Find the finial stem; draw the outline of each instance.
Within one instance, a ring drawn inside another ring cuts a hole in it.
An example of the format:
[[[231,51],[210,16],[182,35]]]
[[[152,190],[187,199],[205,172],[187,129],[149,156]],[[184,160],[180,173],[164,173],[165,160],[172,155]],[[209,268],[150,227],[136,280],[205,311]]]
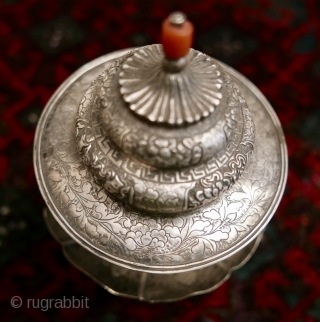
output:
[[[181,26],[187,19],[186,15],[184,13],[180,12],[176,11],[178,12],[174,12],[169,15],[169,19],[170,23],[176,26]]]

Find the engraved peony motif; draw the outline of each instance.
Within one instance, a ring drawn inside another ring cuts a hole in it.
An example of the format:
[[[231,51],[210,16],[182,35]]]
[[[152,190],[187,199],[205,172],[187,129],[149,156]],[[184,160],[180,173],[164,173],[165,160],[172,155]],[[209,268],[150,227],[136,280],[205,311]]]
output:
[[[154,248],[158,248],[159,247],[163,248],[168,239],[166,235],[166,231],[160,228],[151,230],[148,226],[144,224],[139,223],[136,225],[131,227],[130,231],[126,235],[125,243],[127,244],[129,248],[131,247],[132,249],[136,248],[136,245],[144,247],[146,246]]]
[[[202,135],[198,140],[196,134],[191,138],[184,138],[179,140],[153,136],[139,130],[127,128],[123,123],[114,122],[115,110],[110,109],[114,98],[109,97],[113,91],[109,80],[116,78],[116,68],[120,70],[123,63],[135,52],[131,52],[124,56],[96,79],[85,95],[79,106],[79,116],[76,121],[76,134],[79,151],[86,165],[90,166],[96,181],[101,185],[114,197],[143,210],[168,212],[172,213],[201,206],[217,198],[220,193],[236,182],[249,162],[253,150],[254,138],[254,128],[253,119],[239,90],[226,73],[224,75],[228,106],[224,119],[218,131],[209,132],[206,141],[210,143],[209,137],[221,132],[229,141],[228,146],[217,155],[197,166],[203,160]],[[146,157],[143,161],[149,164],[162,167],[196,165],[188,170],[182,169],[151,171],[149,167],[128,157],[127,155],[137,156],[137,152]],[[104,109],[102,113],[104,123],[108,124],[107,135],[99,117],[99,111],[102,105],[94,103],[100,99]],[[116,144],[122,147],[125,153],[114,147],[112,140],[118,140]],[[245,127],[242,126],[245,117]]]
[[[269,206],[277,186],[277,166],[275,162],[266,156],[266,161],[262,163],[254,160],[250,170],[245,171],[242,182],[237,182],[226,192],[221,200],[200,212],[196,212],[191,215],[172,217],[147,216],[143,217],[123,207],[111,198],[106,191],[93,182],[90,174],[76,155],[66,155],[66,144],[61,144],[48,148],[46,161],[48,162],[49,173],[48,178],[52,192],[66,217],[75,222],[84,235],[105,247],[112,249],[116,247],[124,253],[137,259],[142,254],[148,254],[150,262],[163,264],[182,263],[188,263],[194,260],[203,259],[218,253],[221,249],[225,249],[250,232],[259,220],[261,215]],[[156,203],[160,201],[159,197],[150,187],[146,193],[149,203]],[[175,196],[173,192],[168,192],[173,203]]]
[[[141,48],[125,61],[119,75],[120,90],[123,96],[124,100],[128,103],[131,110],[153,122],[172,124],[192,123],[212,113],[219,104],[222,98],[221,89],[223,81],[221,76],[221,72],[217,64],[208,56],[195,50],[190,49],[188,58],[189,62],[183,70],[178,73],[170,73],[165,71],[162,66],[164,56],[160,45],[154,45]]]

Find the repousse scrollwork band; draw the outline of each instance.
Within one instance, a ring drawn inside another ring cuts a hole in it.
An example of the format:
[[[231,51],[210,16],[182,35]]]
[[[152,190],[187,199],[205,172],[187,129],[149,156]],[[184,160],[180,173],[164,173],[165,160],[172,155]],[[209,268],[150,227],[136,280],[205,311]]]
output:
[[[93,83],[80,104],[79,115],[77,122],[77,137],[79,150],[86,164],[90,166],[98,182],[110,193],[116,198],[142,210],[158,212],[181,212],[193,207],[197,207],[216,199],[221,192],[229,188],[240,176],[250,159],[254,142],[254,126],[251,114],[245,102],[238,89],[229,76],[222,70],[224,82],[222,91],[225,91],[226,108],[223,119],[217,125],[221,135],[225,136],[223,141],[226,145],[217,153],[212,155],[210,159],[203,160],[203,151],[208,147],[201,145],[201,139],[211,131],[197,134],[201,138],[197,141],[191,138],[187,144],[192,157],[186,158],[191,164],[186,168],[171,168],[167,169],[155,168],[140,162],[129,154],[136,146],[129,147],[122,142],[132,133],[136,142],[143,142],[141,151],[156,150],[163,160],[172,160],[170,151],[179,151],[179,143],[181,147],[187,138],[172,140],[163,138],[161,132],[150,140],[147,132],[140,137],[141,133],[132,131],[130,126],[125,126],[118,121],[113,122],[112,117],[117,120],[113,112],[115,108],[125,110],[126,106],[121,102],[121,96],[117,78],[122,66],[135,52],[131,52],[121,58]],[[159,160],[159,158],[149,159],[150,160]]]

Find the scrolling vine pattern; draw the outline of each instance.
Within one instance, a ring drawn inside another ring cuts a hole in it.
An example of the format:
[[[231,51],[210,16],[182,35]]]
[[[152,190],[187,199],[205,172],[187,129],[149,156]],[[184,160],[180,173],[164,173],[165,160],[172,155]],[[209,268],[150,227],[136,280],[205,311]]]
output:
[[[154,265],[181,265],[209,257],[231,246],[250,231],[260,219],[260,214],[264,213],[272,199],[278,180],[276,164],[273,160],[266,160],[264,164],[253,160],[249,176],[245,171],[243,178],[235,183],[218,202],[195,213],[186,214],[182,216],[142,216],[130,211],[111,198],[104,189],[95,184],[90,173],[77,154],[68,154],[68,142],[49,148],[46,159],[49,171],[49,182],[53,195],[68,220],[75,223],[84,236],[107,251],[120,256],[128,256],[135,262],[145,262],[146,258]]]

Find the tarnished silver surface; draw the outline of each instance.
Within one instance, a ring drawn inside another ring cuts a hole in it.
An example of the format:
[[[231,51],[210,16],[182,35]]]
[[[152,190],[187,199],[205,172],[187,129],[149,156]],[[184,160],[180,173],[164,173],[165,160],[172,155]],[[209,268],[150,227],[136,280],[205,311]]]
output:
[[[226,65],[221,64],[240,90],[252,114],[254,123],[258,130],[255,135],[255,146],[251,161],[241,178],[217,200],[200,208],[190,209],[178,215],[172,214],[143,213],[135,211],[129,206],[116,201],[95,180],[91,172],[82,161],[77,149],[75,125],[79,105],[83,95],[95,78],[114,63],[114,60],[124,54],[123,51],[104,56],[88,64],[72,75],[58,90],[48,104],[42,116],[37,129],[35,145],[35,165],[38,182],[42,193],[52,214],[67,233],[80,245],[95,255],[113,264],[142,272],[157,273],[179,273],[201,269],[232,257],[247,245],[256,239],[273,215],[279,203],[284,189],[287,172],[287,158],[285,142],[279,121],[270,105],[256,87],[241,75]],[[207,195],[212,198],[208,189],[217,178],[206,177],[206,168],[198,168],[196,174],[205,178],[197,188],[200,192],[198,202],[202,202]],[[156,204],[162,204],[161,196],[153,189],[154,183],[158,178],[149,184],[145,192],[151,208]],[[117,152],[111,150],[106,154],[116,163],[118,158],[119,169],[135,172],[134,164],[123,163]],[[175,190],[167,190],[166,198],[169,210],[180,199]],[[121,186],[121,178],[108,171],[104,174],[106,181],[115,181],[113,187]],[[177,179],[169,176],[168,181]],[[97,139],[92,135],[92,141]],[[151,170],[147,176],[152,176]]]
[[[44,215],[48,228],[57,241],[62,244],[64,253],[67,259],[75,266],[102,286],[112,294],[128,297],[150,302],[169,302],[178,300],[195,295],[207,293],[219,287],[225,280],[229,278],[232,271],[241,267],[249,260],[257,248],[262,237],[262,233],[253,241],[234,255],[225,260],[213,265],[197,270],[186,272],[171,274],[157,274],[135,271],[112,264],[96,256],[75,242],[59,225],[53,217],[51,213],[46,209]]]

